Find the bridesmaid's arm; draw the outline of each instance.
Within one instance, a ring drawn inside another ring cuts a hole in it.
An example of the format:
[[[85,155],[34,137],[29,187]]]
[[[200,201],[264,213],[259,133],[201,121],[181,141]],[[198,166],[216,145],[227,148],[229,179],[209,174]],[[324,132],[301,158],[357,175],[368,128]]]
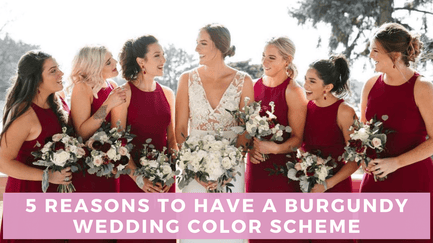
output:
[[[375,75],[366,82],[363,88],[361,98],[361,122],[365,123],[366,121],[366,115],[365,113],[367,105],[368,97],[370,91],[379,77],[381,75]]]
[[[119,88],[115,88],[97,111],[91,116],[91,105],[93,101],[93,96],[92,89],[85,83],[80,82],[75,84],[71,95],[71,114],[74,125],[75,131],[85,140],[92,136],[100,126],[104,120],[107,114],[115,107],[123,103],[126,97],[125,93]]]
[[[189,108],[188,82],[189,77],[189,73],[183,73],[180,78],[179,81],[175,105],[175,135],[177,143],[182,144],[185,140],[188,135],[188,130]]]
[[[239,108],[240,109],[242,109],[245,105],[245,98],[248,97],[250,99],[248,104],[252,103],[254,100],[254,92],[253,83],[251,77],[247,74],[244,80],[244,83],[240,99]],[[245,133],[237,136],[237,140],[236,147],[238,147],[242,146],[246,152],[247,148],[247,143],[251,143],[252,140],[246,138],[246,132],[243,132]]]
[[[343,134],[346,144],[350,139],[350,134],[354,132],[348,130],[353,123],[354,119],[356,116],[354,109],[345,103],[343,102],[339,107],[337,117],[337,123],[339,127]],[[352,161],[348,161],[335,175],[330,178],[326,180],[327,188],[330,189],[353,174],[358,168],[357,162]],[[312,192],[323,192],[326,190],[322,184],[317,184],[313,187]]]
[[[288,117],[289,125],[292,129],[291,136],[287,141],[281,144],[278,144],[274,142],[266,141],[261,141],[255,138],[254,139],[254,146],[259,153],[266,154],[283,154],[288,153],[294,151],[301,146],[303,139],[303,135],[307,111],[307,103],[308,103],[303,90],[297,83],[293,81],[287,88],[285,94],[288,107]],[[264,159],[259,156],[255,156],[256,159],[263,161]]]
[[[178,150],[178,146],[177,146],[175,134],[174,130],[175,118],[175,97],[174,93],[170,88],[163,86],[163,88],[164,94],[169,104],[170,108],[171,117],[171,121],[168,127],[167,128],[167,140],[169,152],[172,150]]]
[[[117,123],[120,122],[120,130],[122,131],[126,128],[126,124],[128,108],[130,104],[131,96],[131,92],[130,85],[131,84],[127,83],[122,86],[122,87],[126,94],[126,102],[113,108],[111,111],[111,127],[117,127]]]
[[[5,174],[16,179],[32,181],[42,181],[43,175],[43,170],[29,166],[16,160],[17,155],[25,141],[29,141],[37,138],[42,130],[41,126],[36,115],[31,108],[18,118],[11,124],[6,133],[2,136],[0,146],[0,171]],[[71,183],[70,181],[66,182],[64,181],[66,177],[72,177],[72,173],[70,171],[70,167],[61,171],[53,172],[49,172],[49,183],[62,184],[66,185]]]
[[[427,140],[411,150],[394,158],[376,159],[372,161],[374,163],[369,163],[368,169],[374,174],[381,178],[395,171],[400,168],[410,165],[423,160],[433,155],[433,114],[432,110],[433,104],[433,84],[430,82],[419,77],[415,84],[414,91],[415,102],[418,107],[426,127],[427,133],[429,137]],[[375,170],[380,168],[380,172]]]

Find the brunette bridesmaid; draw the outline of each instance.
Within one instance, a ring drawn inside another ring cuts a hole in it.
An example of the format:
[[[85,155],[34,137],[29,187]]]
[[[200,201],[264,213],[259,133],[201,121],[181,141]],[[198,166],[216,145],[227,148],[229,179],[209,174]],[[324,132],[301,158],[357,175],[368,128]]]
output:
[[[366,169],[368,173],[364,176],[361,186],[361,192],[427,192],[433,195],[433,166],[431,157],[433,153],[433,114],[431,110],[433,106],[433,87],[432,83],[410,67],[410,63],[415,61],[419,55],[423,45],[418,36],[412,34],[400,24],[388,23],[381,26],[374,34],[370,42],[370,57],[375,63],[375,71],[380,73],[367,81],[363,90],[361,104],[361,120],[366,121],[375,117],[380,118],[384,115],[388,116],[387,120],[383,122],[383,128],[395,131],[387,135],[387,142],[385,146],[385,152],[380,155],[381,158],[371,161]],[[429,240],[392,240],[392,242],[432,242],[431,235]],[[375,182],[373,174],[381,178],[387,176],[385,180]],[[430,207],[430,219],[432,219],[433,207]]]
[[[62,79],[63,73],[59,68],[56,60],[46,53],[39,51],[30,51],[21,57],[18,64],[17,74],[7,96],[3,119],[3,126],[1,134],[0,157],[0,171],[8,175],[8,179],[5,190],[6,193],[42,192],[42,184],[43,168],[32,164],[35,160],[31,152],[38,150],[45,144],[45,139],[62,132],[62,128],[67,122],[67,115],[60,99],[55,93],[63,89]],[[47,192],[56,192],[58,184],[68,185],[73,177],[69,168],[59,171],[49,171],[49,179],[50,185]],[[3,240],[3,221],[0,236],[0,242],[64,242],[64,240]]]

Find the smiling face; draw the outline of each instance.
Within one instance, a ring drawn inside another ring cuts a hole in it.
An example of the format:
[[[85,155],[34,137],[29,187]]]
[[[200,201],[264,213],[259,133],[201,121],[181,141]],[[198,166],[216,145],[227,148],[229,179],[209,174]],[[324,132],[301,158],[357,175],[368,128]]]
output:
[[[43,65],[42,78],[42,82],[39,86],[38,88],[40,92],[43,92],[47,94],[51,94],[62,90],[63,88],[62,78],[64,74],[59,68],[57,63],[55,59],[51,58],[47,58],[49,59],[46,59]]]
[[[217,49],[213,41],[212,41],[210,36],[206,30],[201,30],[199,33],[197,40],[197,45],[195,50],[199,55],[199,64],[204,65],[208,64],[209,63],[217,58],[222,56],[221,51]]]
[[[382,72],[384,73],[391,68],[392,69],[394,64],[390,57],[386,52],[386,51],[377,40],[372,40],[370,46],[370,53],[369,57],[374,61],[375,65],[375,71],[378,72]]]
[[[107,52],[104,58],[104,66],[102,72],[102,76],[104,80],[109,78],[116,77],[118,74],[117,65],[117,61],[112,57],[112,53],[107,51]]]
[[[332,88],[332,84],[324,85],[324,81],[321,79],[319,77],[316,70],[312,68],[309,68],[305,76],[305,80],[304,87],[306,94],[308,100],[317,100],[324,99],[324,92],[328,93]]]
[[[286,73],[286,69],[289,63],[288,61],[283,58],[278,49],[278,48],[271,44],[266,46],[265,47],[262,58],[262,64],[264,71],[265,76],[274,77],[282,73]]]
[[[163,49],[159,43],[154,43],[149,45],[148,46],[148,51],[144,59],[144,67],[146,74],[153,76],[163,76],[164,66],[164,65],[166,61]]]

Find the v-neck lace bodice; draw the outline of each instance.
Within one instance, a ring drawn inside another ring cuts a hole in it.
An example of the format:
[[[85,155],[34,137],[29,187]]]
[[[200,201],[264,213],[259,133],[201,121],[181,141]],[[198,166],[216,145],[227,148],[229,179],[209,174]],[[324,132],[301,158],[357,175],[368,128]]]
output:
[[[246,73],[238,71],[221,98],[217,106],[213,110],[208,100],[197,69],[195,69],[189,73],[189,85],[188,89],[189,99],[190,116],[189,117],[191,130],[214,131],[220,130],[229,132],[230,128],[237,125],[235,120],[230,113],[226,111],[226,109],[231,110],[237,109],[239,107],[242,90]]]

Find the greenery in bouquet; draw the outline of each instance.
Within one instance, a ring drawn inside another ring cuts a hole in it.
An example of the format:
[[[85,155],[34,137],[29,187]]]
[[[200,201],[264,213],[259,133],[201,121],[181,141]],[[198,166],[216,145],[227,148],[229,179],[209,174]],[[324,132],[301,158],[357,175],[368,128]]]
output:
[[[95,174],[100,177],[104,176],[109,177],[113,176],[112,172],[115,168],[117,169],[116,178],[123,174],[129,174],[130,170],[126,168],[130,158],[130,153],[133,147],[132,139],[136,136],[130,133],[130,125],[123,131],[119,131],[119,124],[115,127],[111,128],[111,124],[105,121],[95,133],[86,143],[90,155],[86,158],[85,162],[87,167],[87,172],[90,174]]]
[[[287,176],[290,180],[295,181],[299,181],[301,191],[305,193],[311,192],[312,188],[317,184],[325,184],[325,180],[333,176],[333,170],[336,166],[334,159],[330,156],[323,158],[320,151],[315,151],[314,153],[306,152],[302,152],[298,149],[296,160],[294,161],[290,161],[286,163],[287,169]]]
[[[77,138],[73,136],[74,132],[72,127],[62,127],[62,133],[56,134],[46,139],[44,145],[40,150],[32,152],[32,154],[37,160],[32,164],[40,166],[46,166],[43,174],[42,185],[42,191],[46,192],[49,185],[49,181],[48,174],[50,169],[53,171],[60,171],[70,166],[72,172],[76,172],[82,169],[78,162],[85,157],[86,153],[83,142],[81,137]],[[57,189],[58,192],[65,193],[69,193],[75,191],[75,187],[71,183],[67,185],[60,184]],[[41,146],[38,142],[36,146],[40,147]]]
[[[171,186],[175,182],[174,177],[178,172],[174,170],[174,164],[171,153],[167,153],[167,149],[165,146],[161,152],[155,149],[154,145],[151,144],[152,139],[148,138],[143,146],[143,148],[140,153],[140,157],[139,161],[140,165],[135,171],[134,173],[137,177],[137,185],[142,189],[144,185],[144,178],[148,178],[155,186],[158,182],[163,186]]]
[[[236,181],[236,175],[241,175],[240,171],[240,164],[243,163],[243,156],[241,152],[241,148],[237,148],[227,139],[218,134],[216,135],[206,135],[202,137],[192,136],[187,137],[185,142],[182,145],[177,157],[176,165],[179,170],[179,175],[177,176],[178,186],[181,189],[187,186],[190,182],[196,178],[204,182],[216,182],[217,186],[216,190],[210,190],[207,188],[208,192],[224,192],[224,186],[226,192],[232,192],[233,183],[226,183],[227,180],[232,179]]]
[[[381,117],[382,120],[378,120],[375,115],[369,122],[368,120],[365,124],[354,118],[354,124],[348,129],[354,132],[350,136],[350,141],[349,139],[348,144],[345,148],[344,147],[345,151],[343,155],[344,160],[349,161],[354,161],[358,163],[358,166],[363,160],[368,167],[369,162],[374,159],[379,158],[380,154],[385,150],[385,145],[387,141],[387,134],[391,133],[392,131],[383,128],[383,121],[385,121],[389,118],[386,114]],[[375,180],[379,179],[375,175]],[[381,180],[387,179],[385,178],[380,179]]]

